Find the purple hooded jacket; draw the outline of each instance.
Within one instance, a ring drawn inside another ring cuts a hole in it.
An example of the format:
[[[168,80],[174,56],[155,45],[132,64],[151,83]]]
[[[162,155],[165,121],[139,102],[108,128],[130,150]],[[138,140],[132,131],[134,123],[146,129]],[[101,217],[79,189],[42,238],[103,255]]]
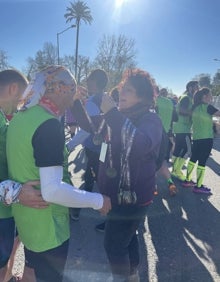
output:
[[[155,156],[158,155],[162,134],[162,124],[160,119],[156,113],[147,111],[138,119],[138,123],[131,120],[136,129],[134,138],[130,153],[129,160],[130,170],[131,190],[136,192],[137,198],[137,205],[141,206],[150,204],[152,202],[155,185],[155,177],[156,169]],[[109,166],[109,155],[107,152],[104,164],[100,161],[98,180],[98,186],[101,193],[111,197],[112,205],[114,206],[118,205],[117,198],[118,188],[119,190],[120,172],[121,146],[121,131],[127,117],[115,108],[104,115],[106,122],[110,127],[112,131],[111,141],[113,166],[117,172],[117,176],[114,178],[110,178],[106,175],[106,171]]]

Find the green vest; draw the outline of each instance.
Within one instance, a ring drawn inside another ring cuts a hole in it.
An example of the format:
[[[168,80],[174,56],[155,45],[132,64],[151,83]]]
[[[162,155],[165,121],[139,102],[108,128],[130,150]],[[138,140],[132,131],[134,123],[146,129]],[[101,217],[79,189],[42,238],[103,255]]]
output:
[[[176,133],[191,133],[192,121],[191,116],[186,116],[179,114],[179,111],[181,100],[187,96],[189,100],[189,105],[188,109],[191,110],[192,106],[192,98],[187,95],[183,95],[180,99],[180,100],[177,105],[178,121],[173,123],[173,132]]]
[[[56,247],[60,245],[69,238],[70,234],[69,229],[69,215],[68,208],[54,204],[50,204],[48,208],[42,209],[29,208],[20,204],[13,204],[12,211],[21,241],[23,242],[26,248],[32,251],[39,252],[45,251]],[[36,167],[33,153],[32,138],[37,128],[45,121],[55,117],[39,106],[35,106],[25,111],[17,113],[13,118],[9,125],[7,137],[7,152],[9,175],[10,178],[21,183],[25,183],[29,180],[39,180],[39,169]]]
[[[161,119],[163,126],[166,132],[167,133],[168,133],[171,127],[172,118],[173,110],[173,104],[171,100],[165,97],[158,96],[156,101],[157,111],[158,114]]]
[[[8,179],[7,159],[6,156],[6,136],[8,124],[8,122],[1,110],[0,112],[0,181],[2,181]],[[8,218],[12,217],[11,211],[11,207],[9,207],[5,206],[1,201],[0,204],[0,218]]]
[[[198,105],[193,111],[192,115],[193,133],[193,140],[204,139],[208,138],[212,138],[214,137],[213,130],[213,124],[212,117],[207,111],[208,104],[200,104],[202,105]]]

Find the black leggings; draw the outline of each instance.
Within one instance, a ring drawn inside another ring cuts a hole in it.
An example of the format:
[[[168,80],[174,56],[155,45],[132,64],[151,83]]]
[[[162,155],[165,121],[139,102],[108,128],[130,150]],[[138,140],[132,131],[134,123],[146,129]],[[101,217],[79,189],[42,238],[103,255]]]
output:
[[[53,249],[48,250],[43,252],[34,252],[24,248],[25,252],[25,262],[26,266],[27,266],[34,269],[37,281],[38,282],[62,282],[64,269],[68,253],[69,240],[67,240],[61,245]]]
[[[136,271],[139,264],[139,246],[137,234],[136,232],[138,228],[141,221],[145,218],[147,211],[147,206],[140,207],[127,205],[129,206],[120,206],[112,208],[112,209],[107,216],[105,227],[104,245],[105,249],[111,268],[113,274],[115,275],[128,276],[132,274]]]
[[[192,151],[192,155],[190,159],[191,162],[196,163],[198,160],[198,165],[201,166],[205,167],[207,160],[208,159],[212,149],[213,145],[213,139],[211,138],[206,138],[208,139],[204,139],[194,140],[193,142]]]
[[[184,158],[187,153],[190,154],[191,152],[191,134],[189,133],[177,133],[175,139],[175,146],[173,154],[175,157],[179,157]]]

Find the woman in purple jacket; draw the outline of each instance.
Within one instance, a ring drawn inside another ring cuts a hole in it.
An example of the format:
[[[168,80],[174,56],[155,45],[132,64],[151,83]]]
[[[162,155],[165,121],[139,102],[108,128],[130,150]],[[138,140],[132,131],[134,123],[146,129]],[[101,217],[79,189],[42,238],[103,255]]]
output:
[[[152,202],[154,189],[155,185],[156,157],[159,151],[162,133],[162,126],[160,118],[154,113],[149,111],[154,101],[155,86],[154,81],[148,73],[139,69],[129,69],[125,73],[119,86],[119,108],[117,109],[114,102],[109,95],[104,95],[102,100],[101,107],[107,127],[107,133],[103,142],[100,157],[100,164],[98,181],[98,185],[101,192],[111,197],[112,209],[106,218],[104,245],[113,276],[113,281],[139,281],[139,277],[137,269],[139,262],[139,251],[138,240],[136,232],[140,223],[146,215],[148,205]]]

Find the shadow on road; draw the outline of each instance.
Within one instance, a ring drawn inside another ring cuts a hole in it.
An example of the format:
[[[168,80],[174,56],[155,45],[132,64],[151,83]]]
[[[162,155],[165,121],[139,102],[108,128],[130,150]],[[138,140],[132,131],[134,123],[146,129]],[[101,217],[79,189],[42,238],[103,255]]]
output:
[[[142,244],[145,248],[147,268],[142,266],[142,281],[175,282],[186,282],[194,281],[203,282],[219,281],[220,269],[220,243],[219,212],[209,201],[207,196],[195,194],[191,191],[191,188],[184,188],[177,184],[179,189],[179,194],[175,197],[170,197],[167,190],[166,185],[163,180],[158,179],[159,195],[155,197],[153,205],[149,208],[149,212],[147,222],[145,220],[145,226],[140,231]],[[149,232],[148,237],[144,231],[145,229]]]
[[[211,154],[207,162],[207,167],[208,167],[214,171],[215,173],[219,175],[220,173],[220,137],[216,138],[215,137],[213,144],[213,149]]]
[[[216,151],[220,151],[220,135],[217,135],[214,139],[213,145],[213,149],[218,150]]]

